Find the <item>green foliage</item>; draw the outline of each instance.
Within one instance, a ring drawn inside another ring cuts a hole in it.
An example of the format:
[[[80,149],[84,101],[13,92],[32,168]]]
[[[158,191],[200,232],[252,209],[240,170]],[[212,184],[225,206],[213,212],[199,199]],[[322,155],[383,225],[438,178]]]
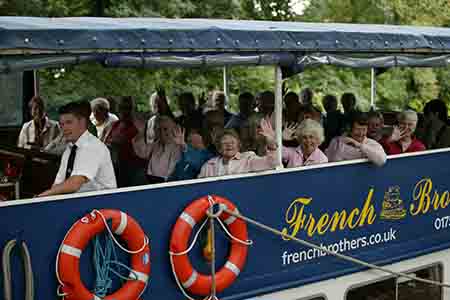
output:
[[[296,15],[292,7],[292,1],[282,0],[169,0],[165,1],[131,0],[127,1],[119,0],[0,0],[0,14],[5,15],[65,16],[151,17],[155,16],[177,18],[231,18],[286,21],[345,22],[387,24],[450,26],[450,6],[447,0],[321,0],[307,1],[309,5],[302,16]],[[40,70],[41,91],[51,102],[53,109],[65,102],[80,99],[90,99],[100,96],[111,96],[133,95],[137,101],[139,110],[148,110],[147,100],[156,86],[164,86],[170,98],[174,99],[181,91],[192,91],[198,98],[202,93],[215,89],[222,89],[222,69],[164,69],[158,70],[124,69],[106,69],[99,65],[92,64],[66,68],[64,74],[58,70]],[[416,109],[420,110],[426,102],[439,96],[450,104],[450,72],[449,68],[435,69],[397,69],[387,71],[377,77],[377,107],[389,110],[400,110],[408,105]],[[311,87],[315,92],[314,102],[320,106],[320,99],[326,94],[332,94],[339,97],[345,92],[356,93],[360,108],[368,110],[370,103],[370,70],[357,70],[329,67],[319,67],[305,72],[287,80],[287,86],[292,90],[298,92],[305,87]],[[231,68],[230,91],[233,108],[238,94],[244,91],[257,92],[273,88],[274,75],[273,68]]]

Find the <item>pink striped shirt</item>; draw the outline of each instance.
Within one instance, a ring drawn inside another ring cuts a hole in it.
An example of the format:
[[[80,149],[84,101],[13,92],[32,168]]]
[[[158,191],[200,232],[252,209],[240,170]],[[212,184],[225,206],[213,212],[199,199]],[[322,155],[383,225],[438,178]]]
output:
[[[262,157],[257,155],[251,151],[247,151],[249,152],[238,153],[231,159],[229,160],[228,164],[224,164],[222,156],[215,157],[206,162],[202,167],[198,178],[227,175],[260,171],[275,168],[277,164],[276,159],[276,151],[268,151],[267,155]]]
[[[382,166],[386,161],[387,157],[385,152],[382,146],[377,142],[369,138],[365,138],[360,148],[355,147],[344,142],[345,137],[341,136],[333,139],[328,147],[325,152],[330,162],[334,162],[346,160],[352,160],[357,159],[366,158],[370,161],[378,166]]]
[[[324,153],[317,147],[306,159],[303,154],[301,146],[295,148],[293,147],[282,147],[282,156],[283,162],[287,162],[287,167],[289,168],[294,167],[311,165],[318,164],[327,163],[328,159]]]

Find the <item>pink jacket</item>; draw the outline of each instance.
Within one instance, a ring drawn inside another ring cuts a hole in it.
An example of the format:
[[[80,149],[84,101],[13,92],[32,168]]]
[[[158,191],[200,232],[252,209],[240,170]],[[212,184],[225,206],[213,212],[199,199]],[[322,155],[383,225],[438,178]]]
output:
[[[139,157],[144,159],[148,159],[147,175],[150,175],[159,177],[166,178],[174,171],[176,163],[178,162],[181,157],[181,147],[173,143],[164,145],[156,141],[146,144],[143,138],[140,135],[139,138],[133,139],[133,148],[135,152]]]
[[[202,167],[198,178],[227,175],[260,171],[275,168],[277,164],[276,159],[276,151],[268,151],[267,155],[263,157],[258,156],[254,152],[250,151],[249,152],[237,153],[234,158],[229,161],[227,165],[223,165],[223,160],[221,156],[215,157],[206,162]]]
[[[329,146],[325,152],[330,162],[334,162],[346,160],[351,160],[363,158],[366,158],[377,166],[381,166],[385,164],[387,157],[385,152],[382,146],[377,142],[369,138],[365,139],[360,148],[355,147],[345,143],[344,141],[344,137],[335,137],[331,142]]]
[[[301,147],[300,146],[296,148],[290,147],[282,147],[282,156],[283,162],[287,162],[287,168],[303,166],[326,163],[328,162],[328,159],[322,151],[318,148],[312,152],[310,156],[305,160]]]

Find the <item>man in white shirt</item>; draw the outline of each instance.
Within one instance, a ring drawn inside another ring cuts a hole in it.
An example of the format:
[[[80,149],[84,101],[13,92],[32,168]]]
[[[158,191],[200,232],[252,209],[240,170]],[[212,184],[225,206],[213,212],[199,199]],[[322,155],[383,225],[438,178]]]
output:
[[[72,102],[60,108],[60,122],[65,138],[69,143],[61,159],[60,167],[53,185],[50,189],[40,194],[39,196],[45,196],[108,189],[117,187],[116,180],[110,154],[108,148],[99,140],[94,136],[88,132],[87,127],[88,121],[79,102]]]

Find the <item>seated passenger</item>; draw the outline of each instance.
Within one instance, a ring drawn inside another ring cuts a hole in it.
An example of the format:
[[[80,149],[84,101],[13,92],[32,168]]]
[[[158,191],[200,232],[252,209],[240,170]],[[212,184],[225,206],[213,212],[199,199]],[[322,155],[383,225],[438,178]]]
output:
[[[202,124],[203,115],[196,109],[196,102],[194,97],[191,92],[184,92],[178,96],[178,105],[182,113],[183,114],[176,118],[176,123],[186,130],[189,131],[195,128],[201,128]]]
[[[202,135],[205,139],[205,141],[209,151],[214,154],[218,154],[217,147],[216,143],[219,136],[223,133],[224,127],[223,118],[223,114],[218,111],[214,110],[210,110],[205,113],[203,120],[202,130],[203,134]]]
[[[238,130],[242,127],[247,126],[248,121],[250,117],[254,110],[255,102],[254,96],[249,92],[245,92],[240,94],[238,99],[239,105],[239,113],[235,115],[232,115],[229,121],[225,126],[226,129],[233,129]]]
[[[341,103],[344,110],[344,130],[350,130],[352,126],[351,124],[353,119],[353,115],[358,114],[357,106],[356,108],[357,103],[356,96],[352,93],[344,93],[341,97]]]
[[[300,146],[296,147],[282,147],[282,159],[284,164],[288,167],[296,167],[316,164],[327,163],[328,159],[323,152],[319,149],[319,145],[324,141],[324,131],[321,125],[317,121],[310,119],[305,119],[300,125],[296,124],[286,127],[283,131],[283,142],[297,138]],[[269,143],[275,143],[275,133],[270,123],[264,119],[261,123],[261,134],[265,136],[269,141]]]
[[[300,93],[300,97],[299,100],[302,106],[314,105],[313,104],[313,102],[314,94],[311,88],[307,87],[308,88],[304,88]]]
[[[378,166],[384,165],[386,161],[386,153],[379,143],[371,139],[366,137],[367,133],[368,123],[367,117],[365,113],[354,113],[351,125],[351,130],[349,136],[342,136],[334,138],[325,152],[330,162],[333,162],[363,158],[367,158],[371,162]]]
[[[170,181],[192,179],[197,178],[203,164],[214,156],[214,154],[208,150],[204,142],[203,138],[197,130],[191,130],[187,137],[187,144],[185,141],[185,130],[177,127],[174,134],[174,142],[181,147],[182,151],[181,158],[177,163],[173,172],[167,180]]]
[[[224,125],[228,123],[233,114],[229,112],[226,108],[226,101],[227,101],[225,93],[221,91],[215,91],[211,96],[211,97],[204,108],[204,114],[205,114],[209,111],[216,111],[221,115],[222,119],[222,121]]]
[[[338,102],[336,97],[332,95],[325,95],[322,100],[323,105],[326,111],[326,116],[324,119],[325,141],[323,147],[325,149],[333,138],[342,134],[344,127],[344,117],[342,113],[338,109]]]
[[[398,126],[394,126],[393,132],[389,137],[383,138],[380,142],[388,155],[409,152],[423,151],[426,149],[423,143],[413,135],[416,128],[418,119],[417,113],[411,110],[406,110],[399,114],[398,119]]]
[[[18,140],[18,147],[30,149],[33,148],[40,149],[44,148],[54,139],[58,136],[60,132],[60,128],[57,122],[49,119],[46,115],[45,110],[45,104],[42,98],[38,96],[34,96],[29,103],[29,107],[31,111],[32,120],[23,124]]]
[[[275,168],[277,166],[276,155],[276,145],[270,145],[266,156],[262,157],[257,155],[253,152],[246,152],[240,153],[240,142],[239,137],[234,130],[225,130],[221,137],[219,139],[219,151],[220,155],[207,161],[202,167],[198,177],[201,178],[205,177],[229,175],[243,173],[259,171]]]
[[[104,144],[87,131],[88,119],[83,110],[81,102],[72,102],[60,108],[59,112],[60,116],[60,122],[66,139],[69,143],[61,159],[61,163],[53,185],[50,189],[40,194],[39,196],[45,196],[70,193],[108,189],[117,187],[116,180],[109,150]]]
[[[267,146],[267,142],[265,137],[260,134],[261,124],[261,120],[263,119],[262,114],[256,113],[249,118],[248,123],[244,126],[240,128],[240,137],[241,143],[240,150],[244,152],[249,151],[255,152],[258,156],[262,156],[266,155]]]
[[[299,116],[301,112],[302,108],[302,106],[299,101],[299,98],[297,94],[293,92],[289,92],[284,96],[283,101],[285,105],[285,109],[283,111],[283,120],[288,123],[294,123],[298,122]]]
[[[272,115],[274,111],[275,103],[275,96],[273,92],[271,91],[265,91],[261,93],[257,99],[257,104],[256,102],[258,112],[264,117],[266,117]]]
[[[107,99],[101,98],[96,98],[90,102],[92,111],[90,118],[91,122],[95,125],[97,133],[98,138],[104,143],[108,134],[108,133],[112,126],[112,123],[118,120],[117,116],[109,112],[110,110],[110,105]]]
[[[417,137],[422,141],[423,141],[427,149],[434,149],[450,147],[450,128],[447,123],[448,121],[448,113],[446,103],[439,99],[435,99],[426,103],[423,111],[424,113],[423,117],[424,117],[423,123],[417,130]]]
[[[145,143],[144,133],[142,132],[133,139],[133,149],[139,157],[148,161],[146,173],[148,183],[161,183],[167,181],[168,177],[174,171],[176,163],[178,162],[181,156],[182,150],[181,146],[175,143],[175,136],[176,124],[173,119],[167,116],[159,116],[156,121],[155,126],[155,138],[153,142],[149,143]]]
[[[126,96],[128,97],[122,97],[119,104],[119,120],[112,123],[111,128],[105,138],[105,143],[110,149],[119,187],[123,187],[141,184],[143,180],[137,175],[140,174],[139,170],[142,169],[142,161],[136,154],[133,149],[132,142],[133,138],[138,134],[138,130],[137,125],[138,121],[135,116],[135,105],[132,97]]]
[[[173,119],[175,118],[169,106],[167,97],[166,97],[164,89],[160,88],[156,92],[152,94],[149,100],[149,105],[153,114],[146,123],[144,131],[145,131],[145,137],[146,143],[152,143],[155,138],[155,123],[158,116],[167,116]]]
[[[321,123],[321,120],[322,116],[319,110],[312,105],[305,105],[307,106],[303,106],[301,113],[299,116],[298,122],[300,122],[300,124],[303,120],[310,119],[314,120],[320,123]]]
[[[383,137],[384,119],[384,118],[381,112],[371,111],[368,114],[368,126],[367,137],[368,137],[378,142],[380,142]]]

